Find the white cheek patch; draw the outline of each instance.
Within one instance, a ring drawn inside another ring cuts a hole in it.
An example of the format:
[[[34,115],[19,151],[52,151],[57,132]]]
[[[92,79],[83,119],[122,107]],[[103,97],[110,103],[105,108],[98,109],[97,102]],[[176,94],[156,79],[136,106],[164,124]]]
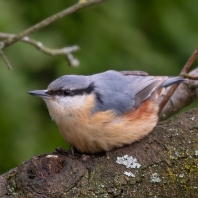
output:
[[[70,109],[73,108],[71,109],[75,108],[79,108],[83,106],[85,102],[86,96],[87,95],[75,95],[77,96],[72,96],[62,97],[56,96],[54,102],[58,103],[61,107],[66,109],[68,108]]]
[[[66,96],[68,97],[55,96],[54,98],[50,99],[45,99],[45,101],[47,105],[51,118],[57,122],[60,122],[62,118],[65,118],[68,114],[72,114],[74,111],[79,110],[83,108],[85,103],[86,95],[78,95],[76,96]]]

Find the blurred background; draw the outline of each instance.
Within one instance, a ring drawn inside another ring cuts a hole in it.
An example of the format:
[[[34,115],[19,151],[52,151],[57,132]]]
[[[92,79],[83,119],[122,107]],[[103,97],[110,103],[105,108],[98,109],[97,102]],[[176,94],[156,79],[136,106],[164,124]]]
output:
[[[57,126],[51,120],[46,107],[44,103],[41,99],[28,95],[26,91],[37,89],[45,89],[48,84],[56,78],[65,74],[91,74],[111,69],[118,70],[142,70],[147,72],[152,75],[177,75],[180,71],[187,60],[198,44],[198,0],[185,1],[187,0],[173,1],[169,0],[165,1],[151,0],[145,1],[123,0],[109,1],[84,9],[64,18],[29,36],[39,41],[48,47],[55,48],[60,48],[76,44],[80,46],[81,50],[72,54],[80,60],[80,67],[76,68],[68,67],[66,60],[63,56],[55,57],[51,57],[41,53],[32,46],[19,42],[3,50],[14,68],[10,72],[4,62],[0,59],[0,174],[1,174],[16,166],[35,155],[44,153],[53,152],[56,147],[69,148],[60,135]],[[32,1],[20,0],[0,0],[0,31],[3,32],[16,34],[31,26],[49,16],[68,7],[77,2],[70,0],[50,0],[36,0]],[[190,108],[198,106],[195,102]],[[198,61],[197,59],[193,67],[197,65]]]

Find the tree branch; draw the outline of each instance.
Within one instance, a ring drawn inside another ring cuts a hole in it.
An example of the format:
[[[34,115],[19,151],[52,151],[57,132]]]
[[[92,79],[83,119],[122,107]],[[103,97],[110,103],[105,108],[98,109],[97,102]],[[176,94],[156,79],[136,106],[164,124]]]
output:
[[[33,157],[28,161],[23,163],[16,168],[0,176],[0,197],[6,198],[10,197],[14,198],[23,197],[35,197],[39,198],[47,197],[49,198],[60,197],[156,197],[164,198],[171,197],[198,197],[198,193],[197,189],[198,183],[197,177],[198,173],[197,165],[198,149],[197,125],[198,121],[198,109],[194,109],[175,117],[174,119],[161,122],[148,136],[139,141],[127,146],[108,152],[96,155],[88,155],[84,157],[78,153],[76,156],[66,156],[56,152]]]
[[[0,55],[5,63],[8,67],[9,70],[12,70],[12,67],[9,61],[1,49],[0,51]]]
[[[34,32],[42,28],[47,26],[52,23],[60,19],[77,11],[90,6],[100,3],[107,0],[88,0],[86,1],[80,1],[74,5],[64,10],[49,17],[34,25],[25,30],[11,38],[5,40],[1,42],[0,43],[0,49],[2,49],[20,40],[26,36],[29,35]]]
[[[198,76],[194,76],[186,73],[181,74],[182,77],[187,78],[193,80],[198,80]]]
[[[196,48],[193,53],[192,53],[190,57],[184,66],[181,72],[180,71],[180,76],[182,76],[184,74],[188,73],[189,70],[191,66],[195,60],[198,55],[198,47],[196,47]],[[160,104],[159,111],[160,112],[161,112],[167,103],[170,99],[173,94],[176,90],[179,85],[177,84],[176,84],[172,86],[171,87],[168,92],[167,92],[165,97],[163,99]]]
[[[79,65],[79,61],[75,58],[73,57],[72,52],[79,50],[79,46],[75,46],[59,49],[51,49],[46,47],[40,42],[38,42],[26,36],[40,29],[45,27],[54,22],[66,16],[84,8],[97,4],[107,0],[79,0],[79,2],[64,10],[51,16],[32,26],[18,34],[17,35],[13,34],[9,34],[1,33],[1,38],[5,37],[7,39],[5,40],[0,42],[0,56],[1,56],[8,67],[10,69],[12,68],[11,65],[5,55],[2,51],[2,50],[10,45],[11,45],[18,41],[23,40],[23,41],[33,45],[38,49],[44,53],[52,56],[59,55],[63,54],[65,57],[69,65],[75,67]]]
[[[160,114],[159,113],[160,120],[163,120],[168,118],[183,108],[189,105],[196,100],[198,100],[198,79],[197,81],[195,77],[193,80],[189,79],[188,79],[184,82],[180,84],[173,94],[169,99],[169,100],[164,107]],[[172,87],[168,88],[167,88],[160,97],[159,100],[159,104],[167,95],[167,94],[171,88]],[[198,68],[195,69],[188,74],[191,76],[193,76],[197,77],[198,75]]]
[[[45,46],[42,43],[35,40],[31,39],[27,36],[23,38],[20,40],[26,43],[30,44],[34,46],[40,51],[46,54],[51,56],[64,55],[66,58],[69,65],[72,66],[76,67],[79,66],[79,61],[73,57],[71,53],[80,50],[80,47],[76,45],[68,47],[66,47],[59,49],[52,49]],[[3,39],[10,39],[16,36],[15,34],[9,34],[0,32],[0,38]]]

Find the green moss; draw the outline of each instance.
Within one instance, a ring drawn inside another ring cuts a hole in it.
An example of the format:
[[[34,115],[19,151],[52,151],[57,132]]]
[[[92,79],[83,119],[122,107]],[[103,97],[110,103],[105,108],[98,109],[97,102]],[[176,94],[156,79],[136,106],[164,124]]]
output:
[[[176,179],[176,174],[174,174],[172,169],[171,168],[167,168],[167,172],[166,176],[169,178],[169,182],[172,183],[174,183]]]

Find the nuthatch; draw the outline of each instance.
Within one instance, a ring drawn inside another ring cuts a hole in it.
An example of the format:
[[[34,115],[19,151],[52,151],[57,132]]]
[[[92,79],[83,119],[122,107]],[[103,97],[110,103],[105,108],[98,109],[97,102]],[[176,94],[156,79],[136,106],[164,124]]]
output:
[[[42,90],[28,91],[29,94],[40,97],[46,102],[51,117],[57,124],[61,134],[66,142],[73,146],[79,151],[83,153],[94,153],[104,151],[108,151],[121,146],[131,143],[140,139],[149,133],[156,126],[158,119],[158,108],[159,110],[158,98],[165,87],[185,81],[182,77],[152,76],[148,76],[145,72],[131,71],[122,72],[112,71],[106,71],[106,72],[88,76],[68,75],[62,76],[51,83],[46,90]]]

